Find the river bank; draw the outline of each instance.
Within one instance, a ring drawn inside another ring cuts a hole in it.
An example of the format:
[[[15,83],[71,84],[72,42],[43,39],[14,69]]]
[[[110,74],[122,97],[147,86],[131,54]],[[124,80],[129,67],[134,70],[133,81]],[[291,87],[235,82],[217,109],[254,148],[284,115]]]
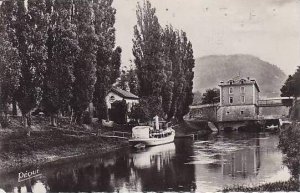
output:
[[[44,120],[35,121],[34,126],[29,129],[26,129],[21,126],[17,120],[12,119],[9,127],[4,129],[0,129],[0,172],[10,170],[21,167],[26,167],[32,165],[40,165],[49,162],[81,156],[106,153],[127,146],[128,144],[126,140],[106,138],[96,136],[94,129],[89,130],[76,126],[64,124],[56,128],[48,126],[48,122]],[[27,133],[30,129],[30,137]]]
[[[46,131],[42,132],[32,132],[30,136],[22,134],[11,134],[1,139],[1,145],[0,166],[1,170],[8,170],[20,167],[24,167],[32,165],[40,165],[45,163],[73,157],[82,156],[93,154],[100,154],[115,150],[119,148],[127,146],[127,142],[123,140],[117,139],[102,138],[95,136],[78,136],[66,135],[59,131]]]
[[[299,190],[299,186],[296,181],[288,180],[290,181],[283,182],[279,182],[269,183],[253,187],[241,186],[239,186],[227,187],[222,190],[222,192],[279,192],[277,191],[284,192],[291,192],[291,191],[295,192]]]
[[[106,133],[110,131],[125,131],[130,132],[130,129],[118,125],[112,128],[107,128],[99,126],[99,124],[94,124],[89,127],[71,125],[64,121],[60,121],[59,127],[53,127],[49,126],[49,121],[45,118],[37,117],[33,119],[33,123],[31,128],[22,128],[21,121],[17,118],[11,118],[9,127],[4,129],[0,129],[0,172],[33,165],[41,165],[50,162],[81,156],[85,156],[105,153],[128,146],[127,140],[121,139],[100,137],[96,134]],[[176,131],[176,136],[180,137],[191,134],[204,135],[208,135],[210,132],[205,123],[196,123],[188,121],[179,124],[174,127]],[[30,136],[27,134],[30,130]]]

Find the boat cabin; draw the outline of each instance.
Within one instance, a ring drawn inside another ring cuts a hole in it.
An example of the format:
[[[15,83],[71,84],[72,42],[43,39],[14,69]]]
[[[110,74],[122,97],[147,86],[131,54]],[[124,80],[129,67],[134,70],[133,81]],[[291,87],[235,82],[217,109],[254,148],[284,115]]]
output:
[[[153,121],[151,126],[142,126],[134,127],[132,130],[132,137],[135,138],[141,138],[145,139],[152,138],[164,138],[169,136],[172,134],[172,130],[168,129],[169,127],[167,122],[165,121],[157,121],[159,122]]]

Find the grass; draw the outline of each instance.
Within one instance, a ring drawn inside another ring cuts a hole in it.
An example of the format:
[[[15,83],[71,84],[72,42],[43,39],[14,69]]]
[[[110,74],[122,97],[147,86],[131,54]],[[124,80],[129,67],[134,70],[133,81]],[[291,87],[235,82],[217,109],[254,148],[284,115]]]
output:
[[[9,127],[5,129],[0,129],[0,171],[27,165],[40,164],[51,161],[55,161],[67,157],[100,153],[104,153],[127,145],[127,141],[116,139],[102,138],[88,133],[96,132],[93,129],[83,134],[74,131],[83,130],[85,129],[76,126],[74,129],[73,125],[69,125],[65,124],[59,128],[48,127],[48,121],[42,120],[34,120],[35,122],[33,129],[31,129],[30,136],[27,135],[28,129],[23,128],[16,119],[12,119]],[[72,132],[69,130],[75,130]]]
[[[269,183],[253,187],[241,186],[237,185],[229,187],[225,187],[223,190],[223,192],[275,192],[279,191],[284,192],[294,191],[298,191],[298,185],[295,181],[289,180],[290,181],[283,182],[279,182]]]

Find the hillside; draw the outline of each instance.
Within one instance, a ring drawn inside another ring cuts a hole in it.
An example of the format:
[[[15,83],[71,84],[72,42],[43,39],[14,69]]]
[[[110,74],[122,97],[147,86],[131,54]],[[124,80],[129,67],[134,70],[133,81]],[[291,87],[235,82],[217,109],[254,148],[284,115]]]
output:
[[[261,91],[260,96],[263,97],[273,97],[280,96],[280,89],[287,77],[283,71],[276,66],[251,55],[209,55],[211,56],[206,56],[196,59],[194,73],[195,71],[194,84],[194,91],[199,91],[203,93],[205,89],[210,88],[217,87],[220,81],[226,81],[230,79],[239,75],[246,78],[247,77],[254,78],[258,82]]]

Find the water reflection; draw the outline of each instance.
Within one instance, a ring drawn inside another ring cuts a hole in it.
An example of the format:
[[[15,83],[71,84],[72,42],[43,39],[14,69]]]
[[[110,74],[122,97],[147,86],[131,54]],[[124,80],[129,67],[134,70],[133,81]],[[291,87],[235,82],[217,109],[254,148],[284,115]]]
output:
[[[41,166],[41,176],[21,183],[17,183],[17,172],[13,173],[0,175],[0,187],[6,191],[11,192],[62,192],[95,191],[195,191],[213,191],[220,190],[225,186],[236,184],[245,184],[256,185],[260,183],[281,180],[289,180],[288,170],[282,164],[282,153],[277,149],[278,141],[277,135],[261,134],[256,134],[232,133],[230,134],[222,134],[218,136],[205,138],[197,141],[185,140],[178,140],[174,143],[148,148],[142,151],[134,151],[130,149],[126,149],[108,154],[104,156],[82,159],[76,159],[71,162],[65,163],[56,163],[49,165]]]
[[[290,176],[287,169],[282,164],[282,153],[277,149],[278,142],[278,138],[276,135],[243,133],[233,133],[229,135],[223,135],[213,140],[195,142],[194,146],[195,148],[195,154],[188,163],[195,164],[195,171],[198,191],[212,191],[221,190],[224,186],[239,185],[245,185],[252,186],[268,182],[272,182],[280,180],[284,181],[289,179]]]
[[[150,147],[145,150],[134,152],[130,155],[132,156],[132,161],[135,168],[140,169],[150,168],[152,166],[156,166],[158,171],[159,171],[165,166],[170,164],[171,158],[175,156],[176,152],[175,149],[175,144],[173,143],[168,143],[170,144],[166,144],[158,146]]]

